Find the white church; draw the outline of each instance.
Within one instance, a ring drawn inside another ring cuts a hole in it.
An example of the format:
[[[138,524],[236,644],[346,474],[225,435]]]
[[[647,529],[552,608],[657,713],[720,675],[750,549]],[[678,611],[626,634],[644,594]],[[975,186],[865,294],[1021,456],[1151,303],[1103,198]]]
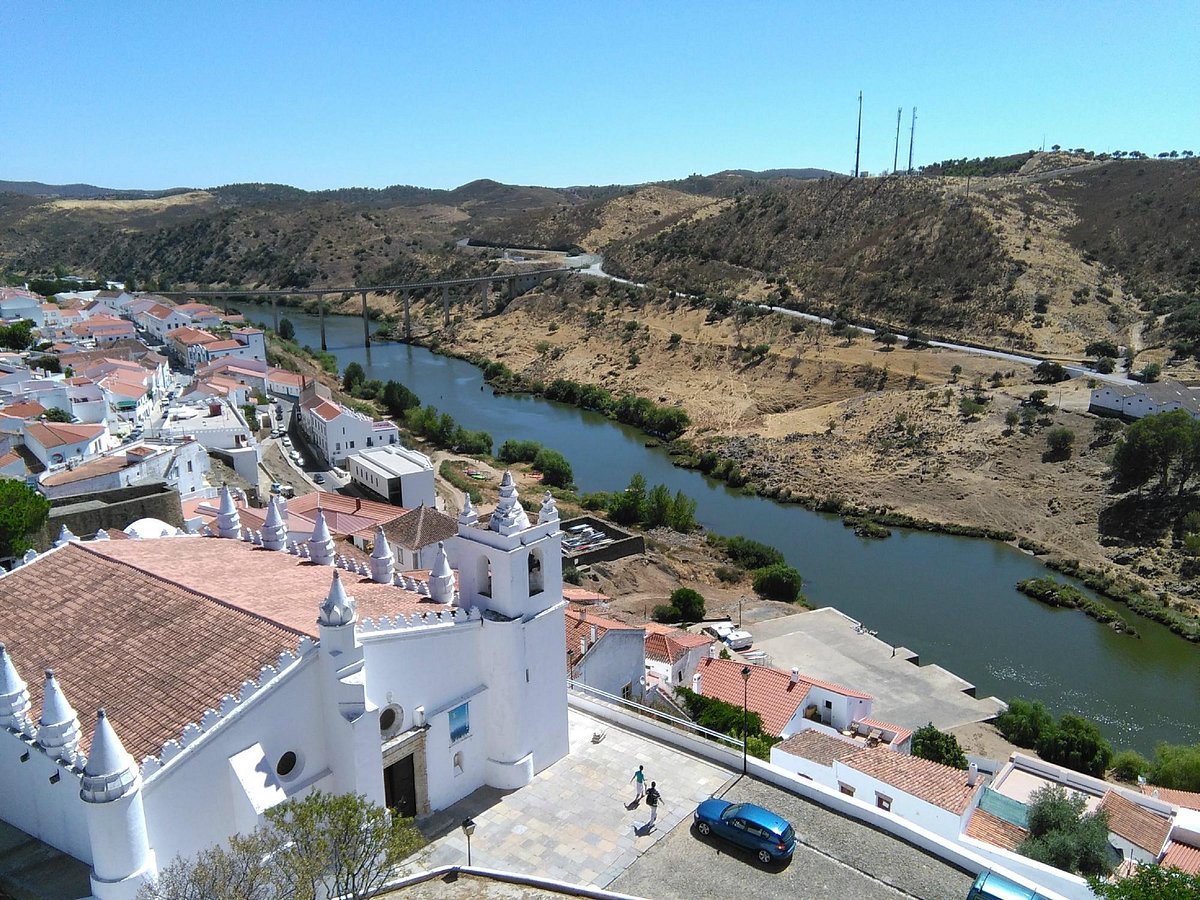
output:
[[[338,556],[322,515],[308,541],[289,540],[284,516],[274,502],[260,532],[242,528],[233,498],[225,490],[213,535],[81,542],[65,532],[55,547],[0,578],[0,819],[91,866],[91,894],[101,900],[128,900],[178,855],[188,856],[259,824],[266,809],[311,789],[359,793],[404,815],[422,815],[449,805],[483,786],[517,789],[569,751],[559,517],[549,493],[532,523],[506,473],[499,505],[484,524],[467,504],[452,542],[453,572],[444,546],[427,581],[396,572],[386,538],[379,532],[369,566]]]

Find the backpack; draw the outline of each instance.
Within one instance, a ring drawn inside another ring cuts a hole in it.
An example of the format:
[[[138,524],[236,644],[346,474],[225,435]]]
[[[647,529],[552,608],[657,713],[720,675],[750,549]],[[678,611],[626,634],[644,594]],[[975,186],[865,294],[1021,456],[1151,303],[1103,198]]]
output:
[[[660,795],[656,788],[650,788],[646,794],[646,801],[651,806],[657,806],[660,799]]]

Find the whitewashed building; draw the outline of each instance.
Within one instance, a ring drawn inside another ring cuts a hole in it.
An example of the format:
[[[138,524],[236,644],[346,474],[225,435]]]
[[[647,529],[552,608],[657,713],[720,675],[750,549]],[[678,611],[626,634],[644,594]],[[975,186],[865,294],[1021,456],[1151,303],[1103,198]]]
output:
[[[442,809],[485,785],[506,791],[521,787],[568,751],[560,536],[557,511],[550,499],[532,523],[510,489],[485,525],[465,516],[456,535],[459,592],[444,556],[422,591],[395,571],[384,540],[373,553],[368,575],[336,565],[332,541],[322,526],[298,547],[276,514],[246,542],[232,498],[225,491],[216,536],[79,543],[65,534],[61,545],[0,578],[1,634],[11,647],[0,658],[0,818],[92,867],[92,893],[101,900],[131,900],[160,867],[259,825],[266,809],[315,789],[355,793],[413,816]]]
[[[430,507],[436,507],[434,467],[429,457],[422,453],[395,444],[379,447],[372,447],[361,450],[348,457],[346,467],[353,483],[375,498],[399,506],[412,508],[423,504]]]
[[[50,499],[83,495],[161,480],[179,493],[183,500],[208,491],[206,476],[209,471],[209,460],[204,447],[195,441],[185,441],[177,444],[165,444],[154,442],[141,442],[121,447],[78,465],[57,468],[40,475],[38,489]]]
[[[1149,384],[1125,385],[1106,383],[1093,389],[1090,396],[1089,411],[1103,415],[1118,416],[1130,419],[1138,419],[1150,415],[1182,409],[1194,418],[1200,418],[1200,390],[1188,386],[1180,382],[1168,380]]]
[[[35,457],[47,468],[72,462],[79,462],[95,456],[107,448],[113,441],[106,425],[102,423],[83,425],[39,421],[24,424],[24,444]]]
[[[301,392],[298,406],[300,427],[310,445],[331,465],[343,465],[349,456],[363,449],[399,445],[399,431],[394,422],[383,420],[376,420],[348,408],[332,400],[328,389],[313,380],[307,384]]]
[[[644,629],[599,616],[579,608],[571,608],[566,615],[566,647],[568,674],[572,680],[623,699],[642,701],[645,689],[644,646],[646,634]]]

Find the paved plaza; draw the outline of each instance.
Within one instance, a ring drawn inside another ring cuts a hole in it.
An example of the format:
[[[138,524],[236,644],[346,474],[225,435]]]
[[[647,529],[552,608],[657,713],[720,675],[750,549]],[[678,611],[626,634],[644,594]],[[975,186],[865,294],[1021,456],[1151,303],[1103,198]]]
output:
[[[467,863],[467,844],[459,824],[469,816],[477,823],[471,842],[471,861],[474,865],[604,888],[682,820],[689,820],[699,802],[720,791],[733,776],[728,771],[667,746],[624,731],[573,710],[569,714],[570,754],[538,775],[530,785],[512,793],[484,788],[420,823],[421,830],[432,842],[408,868],[429,868]],[[630,779],[638,764],[644,765],[648,780],[656,781],[664,797],[655,829],[644,829],[650,811],[644,803],[627,809],[636,791]],[[605,735],[599,742],[592,742],[596,733]]]
[[[907,660],[914,654],[904,648],[896,648],[870,634],[856,631],[854,621],[831,608],[827,608],[754,623],[754,649],[765,651],[777,668],[798,667],[802,673],[870,693],[875,699],[872,717],[915,729],[929,722],[942,729],[990,719],[1004,708],[996,698],[975,699],[962,691],[970,684],[937,665],[916,666]]]

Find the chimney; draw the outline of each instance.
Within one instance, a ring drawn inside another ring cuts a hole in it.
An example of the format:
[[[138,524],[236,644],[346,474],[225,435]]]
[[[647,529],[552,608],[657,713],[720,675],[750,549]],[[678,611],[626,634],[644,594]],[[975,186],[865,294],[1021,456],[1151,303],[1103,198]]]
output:
[[[362,503],[362,499],[356,496],[356,501],[355,512],[357,512],[361,509]]]
[[[590,642],[594,645],[597,639],[597,631],[595,625],[590,625]]]
[[[692,691],[700,695],[701,691],[701,674],[697,671],[692,677]]]
[[[799,669],[794,666],[791,670],[790,682],[793,684],[797,684],[800,680],[800,676]]]
[[[718,657],[717,645],[715,642],[709,645],[709,657],[714,659]]]
[[[586,638],[580,638],[580,651],[581,655],[586,654],[588,645]]]
[[[974,763],[970,763],[968,770],[968,774],[967,785],[973,787],[977,783],[978,777],[978,766]]]

